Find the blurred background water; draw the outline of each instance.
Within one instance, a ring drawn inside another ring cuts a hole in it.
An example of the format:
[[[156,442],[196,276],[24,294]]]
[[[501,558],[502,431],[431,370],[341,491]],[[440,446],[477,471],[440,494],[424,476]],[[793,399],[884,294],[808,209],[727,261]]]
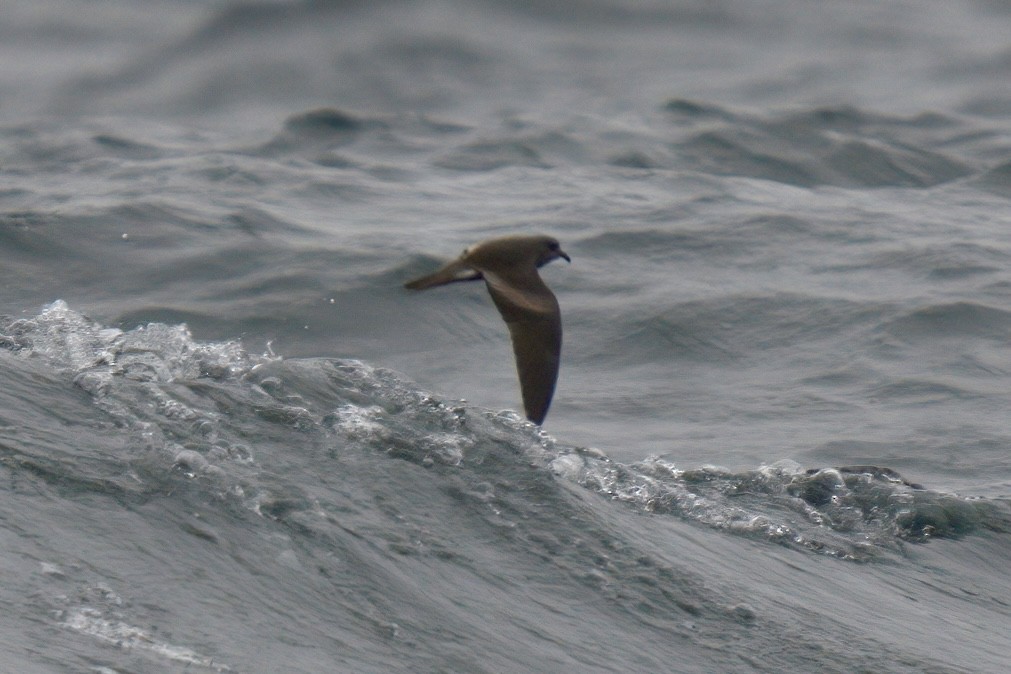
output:
[[[192,0],[7,0],[0,25],[0,468],[3,472],[0,670],[21,672],[758,671],[1004,672],[1010,636],[1011,409],[1011,8],[998,0],[872,2],[579,0],[564,2],[199,2]],[[574,261],[541,270],[561,303],[565,333],[559,390],[542,431],[523,421],[506,328],[479,283],[411,295],[400,286],[483,238],[518,232],[554,234]]]

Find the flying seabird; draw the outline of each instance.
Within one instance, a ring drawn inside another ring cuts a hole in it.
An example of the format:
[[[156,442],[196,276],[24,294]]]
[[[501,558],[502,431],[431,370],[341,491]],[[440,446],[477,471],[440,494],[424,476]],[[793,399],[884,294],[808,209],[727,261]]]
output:
[[[465,250],[460,257],[433,273],[406,283],[408,289],[421,290],[450,283],[483,279],[494,302],[510,331],[526,416],[535,424],[542,424],[551,402],[558,374],[562,336],[560,311],[556,298],[540,277],[536,269],[559,257],[572,262],[555,238],[541,235],[519,235],[486,240]]]

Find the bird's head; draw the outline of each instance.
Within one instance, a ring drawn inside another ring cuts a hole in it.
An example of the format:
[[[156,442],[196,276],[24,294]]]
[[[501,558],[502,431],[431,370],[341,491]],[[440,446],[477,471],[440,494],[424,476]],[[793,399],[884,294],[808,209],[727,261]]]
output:
[[[553,237],[543,236],[537,237],[539,249],[536,263],[538,268],[556,259],[562,258],[571,263],[571,258],[561,249],[559,241]]]

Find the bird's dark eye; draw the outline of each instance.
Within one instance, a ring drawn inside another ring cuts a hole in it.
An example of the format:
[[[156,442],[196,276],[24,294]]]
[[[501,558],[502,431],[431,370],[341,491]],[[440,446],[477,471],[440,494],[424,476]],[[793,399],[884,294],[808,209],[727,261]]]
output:
[[[560,245],[558,242],[550,242],[548,246],[550,250],[554,251],[559,249]]]

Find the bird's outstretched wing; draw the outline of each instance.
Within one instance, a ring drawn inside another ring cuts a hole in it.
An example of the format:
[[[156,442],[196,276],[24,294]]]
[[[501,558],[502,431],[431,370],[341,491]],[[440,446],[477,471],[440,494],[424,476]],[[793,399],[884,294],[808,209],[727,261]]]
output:
[[[431,274],[413,280],[404,284],[405,289],[420,290],[455,282],[477,280],[482,279],[482,274],[466,264],[461,259],[457,259]]]
[[[555,297],[536,275],[529,279],[523,279],[522,289],[493,274],[485,274],[485,278],[490,293],[510,332],[525,411],[527,418],[538,425],[542,423],[550,406],[558,376],[562,335],[560,312]]]

